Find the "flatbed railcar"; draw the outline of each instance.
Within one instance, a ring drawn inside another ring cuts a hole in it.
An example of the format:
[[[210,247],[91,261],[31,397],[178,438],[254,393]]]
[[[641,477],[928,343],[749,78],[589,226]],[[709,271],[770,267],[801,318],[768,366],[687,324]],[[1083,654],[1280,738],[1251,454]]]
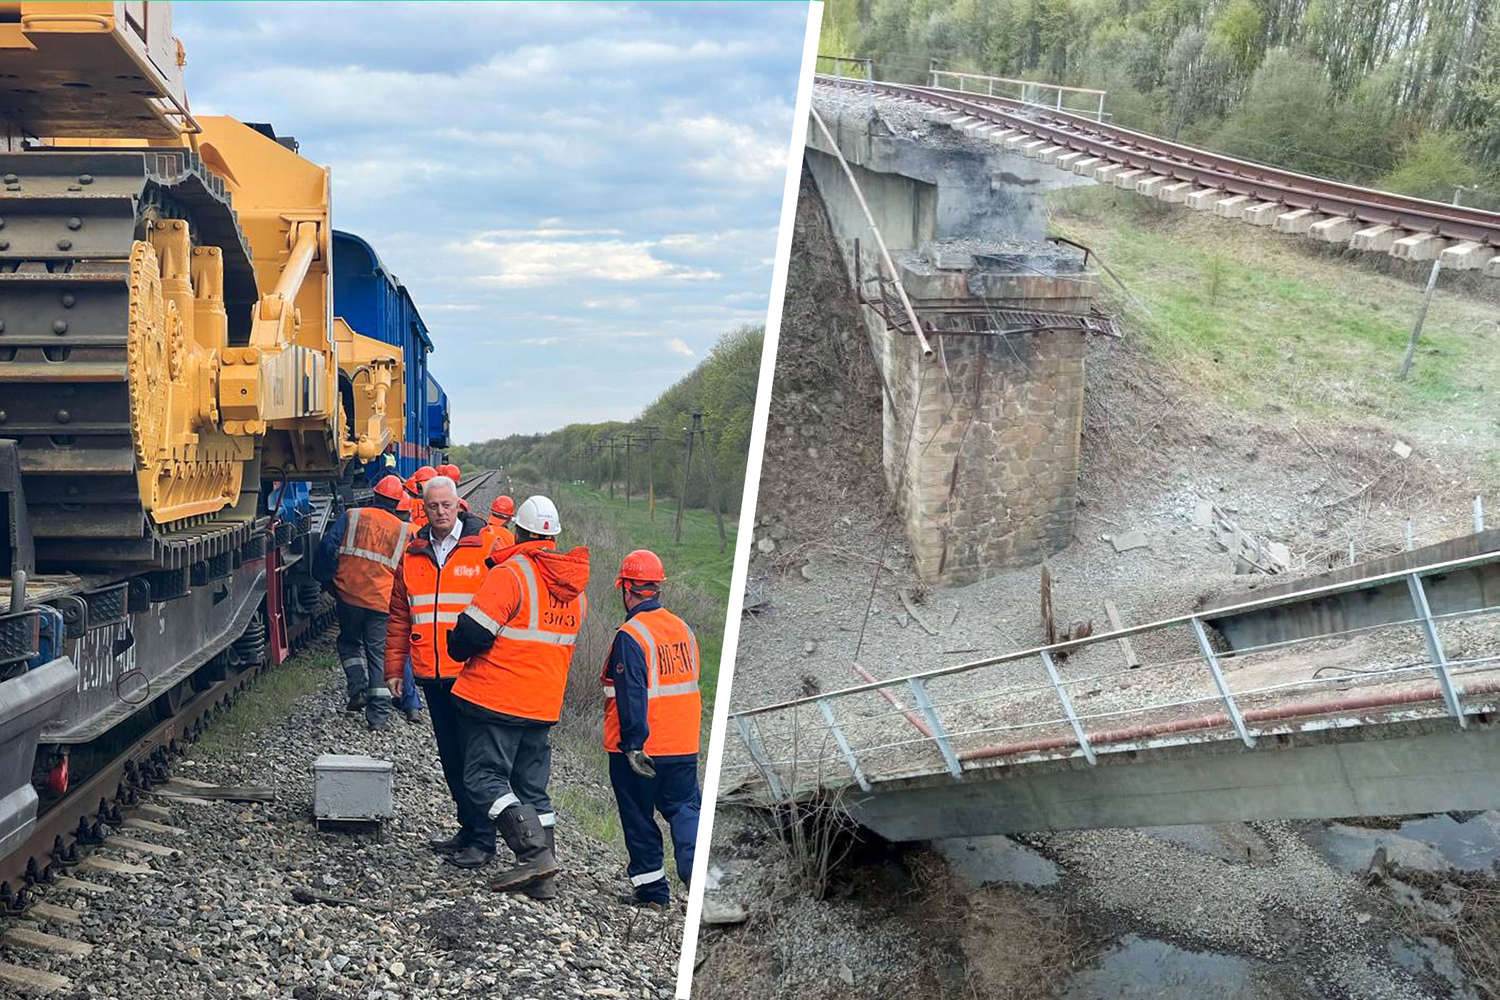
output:
[[[447,401],[426,368],[432,340],[413,303],[364,239],[332,228],[330,174],[269,125],[192,115],[183,89],[183,57],[166,2],[18,2],[0,23],[0,113],[10,137],[0,151],[0,855],[0,902],[50,860],[18,857],[44,811],[50,827],[69,810],[94,808],[68,794],[90,756],[111,755],[147,722],[169,720],[195,692],[221,688],[234,673],[281,661],[328,616],[328,602],[308,574],[315,543],[362,473],[378,472],[388,454],[407,467],[447,446]],[[384,316],[361,310],[382,295],[392,308]]]

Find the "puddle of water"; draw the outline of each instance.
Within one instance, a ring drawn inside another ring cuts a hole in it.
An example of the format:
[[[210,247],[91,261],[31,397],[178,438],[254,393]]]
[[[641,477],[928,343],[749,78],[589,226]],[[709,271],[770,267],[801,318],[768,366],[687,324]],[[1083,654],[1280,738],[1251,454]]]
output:
[[[1039,853],[1004,836],[982,836],[967,838],[950,838],[934,841],[933,845],[948,862],[950,869],[960,882],[970,888],[978,888],[987,884],[1004,883],[1041,887],[1057,884],[1060,876],[1057,866]]]
[[[1131,1000],[1168,997],[1212,997],[1216,1000],[1260,1000],[1278,995],[1262,988],[1257,982],[1262,971],[1260,964],[1240,957],[1188,951],[1165,942],[1130,934],[1123,937],[1117,946],[1105,954],[1096,967],[1077,972],[1068,982],[1063,1000]]]
[[[1303,835],[1339,870],[1356,873],[1365,871],[1376,849],[1383,845],[1387,850],[1387,860],[1411,869],[1436,872],[1452,868],[1471,871],[1488,871],[1500,858],[1500,814],[1490,811],[1461,824],[1445,813],[1406,821],[1396,830],[1380,830],[1334,823],[1307,828]]]
[[[1488,871],[1500,858],[1500,813],[1488,811],[1460,824],[1449,815],[1443,814],[1408,821],[1402,824],[1401,833],[1416,840],[1430,844],[1456,868],[1472,871]]]
[[[1398,939],[1389,941],[1387,945],[1388,954],[1400,966],[1410,972],[1420,976],[1430,972],[1443,980],[1454,993],[1455,997],[1465,1000],[1475,1000],[1477,995],[1471,987],[1464,982],[1464,976],[1450,947],[1432,938],[1423,938],[1416,942]]]

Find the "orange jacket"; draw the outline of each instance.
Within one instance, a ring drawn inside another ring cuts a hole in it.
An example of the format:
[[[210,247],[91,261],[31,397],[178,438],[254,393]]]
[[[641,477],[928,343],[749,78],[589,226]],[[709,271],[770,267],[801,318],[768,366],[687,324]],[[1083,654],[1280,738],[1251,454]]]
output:
[[[494,551],[493,568],[454,628],[455,646],[480,649],[467,660],[453,687],[454,695],[491,712],[548,723],[558,720],[576,637],[587,611],[585,591],[589,573],[588,550],[580,547],[565,553],[552,549],[552,540],[536,540]]]
[[[411,527],[394,514],[374,506],[351,509],[345,514],[346,522],[338,550],[338,562],[333,584],[339,599],[345,603],[381,612],[389,608],[396,571],[407,543]]]
[[[493,539],[495,548],[508,548],[516,544],[514,535],[509,526],[510,518],[502,518],[492,514],[488,519],[487,526]]]
[[[448,633],[485,578],[487,549],[480,535],[483,524],[478,518],[465,516],[459,541],[440,570],[433,555],[429,526],[424,526],[408,544],[392,589],[386,640],[385,676],[389,680],[402,675],[406,658],[410,655],[414,677],[425,679],[452,679],[463,666],[447,655]]]
[[[699,751],[702,709],[699,681],[700,664],[698,646],[692,630],[677,616],[661,607],[637,612],[625,621],[616,632],[635,643],[645,656],[647,671],[647,717],[649,732],[643,750],[650,756],[696,755]],[[612,752],[620,751],[620,721],[608,656],[601,678],[605,690],[604,750]]]

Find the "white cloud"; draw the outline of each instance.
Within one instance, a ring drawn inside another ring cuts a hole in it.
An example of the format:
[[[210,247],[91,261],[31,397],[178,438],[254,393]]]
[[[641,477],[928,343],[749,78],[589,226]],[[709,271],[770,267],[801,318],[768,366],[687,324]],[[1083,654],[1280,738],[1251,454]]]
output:
[[[606,296],[586,299],[581,303],[585,308],[597,310],[609,310],[618,311],[636,309],[640,304],[640,299],[634,296],[622,296],[612,297]]]
[[[666,343],[667,349],[672,352],[688,358],[692,358],[696,357],[696,353],[680,338],[673,338]]]
[[[600,240],[566,241],[525,240],[500,242],[480,234],[463,243],[458,249],[474,256],[484,269],[474,277],[478,282],[509,287],[526,287],[589,279],[616,281],[681,280],[690,281],[713,280],[721,277],[716,271],[679,265],[655,256],[652,251],[658,244],[651,241]]]

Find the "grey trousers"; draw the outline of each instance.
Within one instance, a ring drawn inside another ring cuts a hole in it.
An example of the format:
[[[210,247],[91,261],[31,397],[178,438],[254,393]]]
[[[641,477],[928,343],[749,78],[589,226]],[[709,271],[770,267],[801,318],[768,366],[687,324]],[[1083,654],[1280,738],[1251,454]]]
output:
[[[550,776],[550,725],[518,725],[483,719],[467,713],[461,717],[467,734],[464,758],[464,783],[475,805],[495,818],[512,804],[526,804],[534,807],[544,828],[554,824],[554,811],[547,789]]]
[[[339,632],[335,645],[346,676],[348,696],[351,701],[360,696],[365,697],[365,717],[370,724],[379,725],[388,721],[391,708],[391,694],[384,677],[385,644],[388,614],[345,603],[342,599],[336,604]]]

